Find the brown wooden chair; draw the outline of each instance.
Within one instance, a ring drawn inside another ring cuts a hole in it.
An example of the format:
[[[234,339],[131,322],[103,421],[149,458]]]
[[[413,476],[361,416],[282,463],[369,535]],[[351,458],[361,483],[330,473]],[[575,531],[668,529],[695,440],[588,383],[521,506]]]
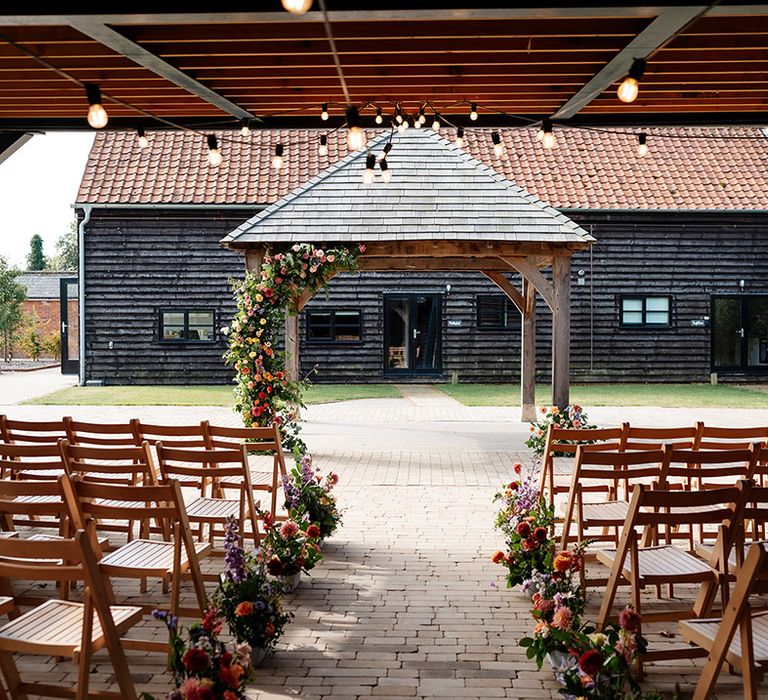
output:
[[[38,581],[57,580],[69,582],[84,581],[83,602],[50,599],[15,618],[0,628],[0,667],[11,697],[24,699],[29,695],[56,697],[135,699],[137,695],[120,637],[143,618],[140,607],[111,605],[113,595],[109,578],[100,571],[90,536],[82,530],[75,532],[74,538],[51,541],[23,541],[12,539],[0,539],[0,580]],[[70,658],[78,665],[77,685],[74,694],[67,676],[50,675],[44,683],[22,680],[14,657],[17,653]],[[119,692],[89,692],[92,654],[107,647]],[[58,679],[61,685],[53,685]]]
[[[142,442],[145,441],[154,446],[161,441],[166,447],[181,448],[199,448],[204,449],[208,446],[203,422],[192,425],[171,425],[149,424],[134,418],[131,422],[134,432]]]
[[[198,525],[198,537],[202,540],[205,526],[208,525],[209,539],[212,545],[215,536],[223,533],[223,527],[229,517],[236,517],[241,523],[250,520],[254,545],[259,545],[259,535],[257,513],[257,504],[254,500],[248,461],[248,451],[243,444],[237,449],[211,450],[168,448],[160,441],[156,446],[162,480],[178,479],[181,486],[198,490],[201,496],[186,504],[189,521]],[[218,483],[223,491],[234,490],[238,491],[238,498],[234,499],[205,497],[205,488],[210,483]],[[217,524],[222,529],[216,530]]]
[[[65,467],[58,444],[54,442],[44,443],[18,444],[14,443],[0,443],[0,474],[3,478],[15,480],[24,479],[47,480],[55,480],[65,472]]]
[[[63,421],[66,429],[66,437],[70,444],[85,446],[89,445],[107,447],[140,446],[142,442],[140,436],[136,434],[133,422],[129,421],[125,423],[98,423],[73,420],[71,417],[65,417]]]
[[[721,618],[688,620],[679,622],[680,631],[685,641],[702,649],[708,654],[692,700],[706,700],[714,695],[717,681],[724,662],[740,670],[743,677],[743,697],[749,700],[757,700],[759,678],[768,666],[768,611],[753,613],[750,608],[749,596],[768,594],[768,543],[756,543],[751,545],[737,579],[728,603]]]
[[[139,579],[142,594],[146,592],[146,581],[150,578],[162,579],[163,594],[172,585],[170,609],[173,614],[180,614],[180,587],[182,576],[189,574],[194,586],[198,608],[190,612],[196,616],[201,615],[208,605],[199,560],[210,552],[210,544],[194,542],[179,483],[173,479],[161,485],[126,486],[87,482],[81,478],[64,476],[59,480],[69,519],[75,529],[83,529],[102,520],[136,520],[148,522],[150,514],[153,519],[166,523],[165,531],[172,534],[165,539],[151,539],[147,536],[133,540],[104,555],[97,549],[101,570],[110,577]],[[158,603],[152,603],[146,611],[162,606]]]
[[[17,527],[50,528],[56,530],[60,536],[69,535],[68,515],[57,480],[6,480],[0,480],[0,529],[4,532],[17,532]]]
[[[700,423],[692,426],[678,427],[641,427],[629,426],[623,448],[628,451],[637,450],[641,451],[659,449],[664,445],[668,445],[674,449],[696,449],[700,438]]]
[[[64,420],[56,421],[28,421],[8,419],[6,415],[0,415],[0,438],[4,442],[21,444],[40,443],[57,443],[59,439],[67,438]]]
[[[599,550],[596,557],[611,570],[597,621],[597,628],[602,630],[611,616],[619,585],[625,581],[631,588],[631,601],[637,612],[642,613],[644,622],[683,619],[702,616],[709,613],[719,590],[727,598],[727,577],[720,572],[727,561],[742,517],[748,491],[743,482],[739,486],[714,489],[700,492],[652,490],[639,483],[635,487],[617,550]],[[657,544],[659,527],[715,523],[721,526],[711,561],[706,562],[671,544]],[[666,609],[660,612],[643,613],[641,592],[647,585],[690,584],[701,586],[693,609]],[[647,652],[638,659],[638,669],[641,674],[643,661],[691,657],[691,648],[680,649],[667,648]]]
[[[281,486],[281,478],[288,476],[282,446],[282,437],[278,426],[262,427],[238,427],[214,426],[203,422],[208,449],[237,449],[243,444],[249,454],[250,476],[253,489],[265,491],[271,494],[271,512],[275,516],[277,508],[277,495]]]
[[[727,449],[747,449],[751,444],[759,443],[762,449],[756,471],[756,479],[765,484],[768,473],[768,426],[744,427],[722,427],[708,426],[701,423],[701,437],[696,449],[716,450]]]

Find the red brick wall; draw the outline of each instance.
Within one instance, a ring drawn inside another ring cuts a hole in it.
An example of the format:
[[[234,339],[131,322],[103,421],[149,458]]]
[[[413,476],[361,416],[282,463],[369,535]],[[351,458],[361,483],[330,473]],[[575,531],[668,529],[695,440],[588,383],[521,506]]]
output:
[[[36,319],[35,324],[37,332],[43,337],[60,332],[60,300],[26,300],[22,306],[24,314],[33,315]],[[76,356],[78,319],[77,308],[77,300],[69,300],[70,340],[70,352],[74,351]],[[14,350],[14,357],[25,358],[26,354],[17,346]]]

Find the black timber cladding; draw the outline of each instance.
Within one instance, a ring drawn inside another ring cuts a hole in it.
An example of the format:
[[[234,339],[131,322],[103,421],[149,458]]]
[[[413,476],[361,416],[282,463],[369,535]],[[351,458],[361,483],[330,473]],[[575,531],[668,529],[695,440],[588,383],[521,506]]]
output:
[[[703,381],[710,373],[710,329],[690,325],[710,315],[710,295],[739,293],[738,280],[745,279],[745,294],[768,294],[768,214],[729,212],[564,212],[599,240],[592,250],[573,255],[571,372],[575,381]],[[86,328],[87,378],[114,383],[228,383],[232,374],[220,359],[226,345],[220,336],[212,345],[176,346],[158,342],[157,311],[164,307],[215,308],[218,327],[227,324],[234,308],[228,278],[244,273],[244,256],[220,247],[218,240],[253,214],[253,210],[94,210],[86,235]],[[383,381],[383,294],[396,292],[442,294],[442,367],[444,380],[456,371],[460,381],[515,381],[519,375],[520,337],[519,322],[506,330],[477,330],[475,295],[498,292],[496,287],[478,273],[367,273],[342,274],[332,281],[327,295],[321,292],[306,308],[359,309],[363,312],[363,341],[342,345],[308,344],[302,322],[301,362],[302,374],[316,369],[314,382]],[[670,328],[620,328],[619,306],[621,294],[670,294],[673,302]],[[547,380],[550,361],[550,313],[539,300],[537,308],[537,360],[539,379]],[[584,270],[584,287],[577,284],[579,270]]]

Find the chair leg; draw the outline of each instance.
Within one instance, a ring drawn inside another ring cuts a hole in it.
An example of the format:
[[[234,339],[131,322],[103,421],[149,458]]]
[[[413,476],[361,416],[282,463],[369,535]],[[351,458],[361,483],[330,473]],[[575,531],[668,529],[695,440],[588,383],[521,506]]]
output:
[[[742,621],[740,626],[741,646],[742,653],[741,658],[741,666],[744,695],[744,700],[757,700],[757,688],[758,680],[755,665],[751,613],[748,606],[743,616]]]
[[[5,652],[0,652],[0,668],[5,679],[12,700],[28,700],[28,696],[19,690],[21,683],[17,668],[12,654]]]

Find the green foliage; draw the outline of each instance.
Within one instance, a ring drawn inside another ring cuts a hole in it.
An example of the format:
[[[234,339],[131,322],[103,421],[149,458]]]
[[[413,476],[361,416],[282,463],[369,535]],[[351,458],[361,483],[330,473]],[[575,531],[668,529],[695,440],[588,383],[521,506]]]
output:
[[[43,337],[41,341],[42,352],[47,356],[52,357],[56,360],[59,360],[61,355],[61,339],[58,332],[53,332]]]
[[[318,528],[320,538],[330,537],[339,526],[342,518],[332,491],[338,480],[338,476],[331,472],[323,479],[313,466],[311,455],[305,454],[291,470],[290,477],[283,479],[283,487],[286,499],[285,506],[289,513],[297,522],[304,523],[306,531],[311,524]]]
[[[20,274],[19,270],[9,267],[5,258],[0,255],[0,339],[2,343],[3,357],[7,360],[11,359],[13,346],[21,329],[25,324],[25,315],[22,310],[22,305],[26,298],[26,291],[23,285],[16,282],[16,277]]]
[[[64,271],[70,270],[77,271],[79,266],[78,247],[78,231],[77,222],[73,221],[70,226],[70,230],[59,237],[56,242],[56,255],[49,260],[49,269]]]
[[[264,530],[258,555],[259,561],[266,566],[267,571],[274,576],[293,576],[303,571],[307,573],[323,558],[318,543],[319,531],[313,538],[306,530],[302,530],[298,522],[292,519],[277,524],[270,513],[260,512]]]
[[[40,235],[36,234],[30,238],[30,250],[26,258],[27,264],[27,269],[31,271],[38,271],[46,269],[47,265],[47,261],[43,252],[43,241]]]
[[[38,360],[43,351],[43,340],[36,328],[33,324],[22,334],[18,341],[18,345],[23,352],[35,361]]]

